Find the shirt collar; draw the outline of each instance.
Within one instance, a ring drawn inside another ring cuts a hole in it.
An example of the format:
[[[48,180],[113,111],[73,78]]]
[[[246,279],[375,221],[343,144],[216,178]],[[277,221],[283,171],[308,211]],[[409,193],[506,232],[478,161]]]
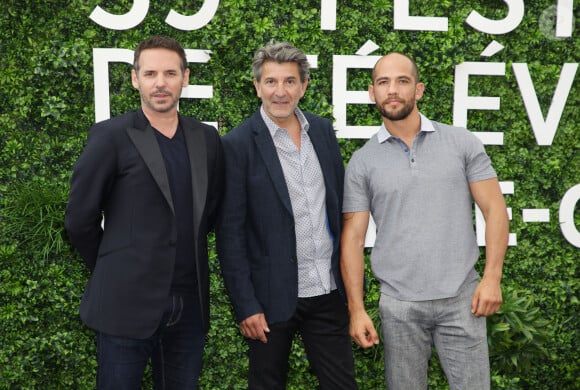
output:
[[[420,113],[421,124],[420,125],[420,132],[434,132],[435,130],[432,121]],[[383,122],[379,129],[377,136],[378,143],[382,143],[392,137],[392,136],[388,131],[385,126]]]
[[[261,116],[265,123],[270,133],[273,137],[280,128],[275,122],[271,120],[269,116],[266,113],[262,105],[260,108],[260,112]],[[302,130],[308,133],[309,129],[309,123],[306,118],[303,112],[296,106],[294,113],[297,117],[300,124]]]

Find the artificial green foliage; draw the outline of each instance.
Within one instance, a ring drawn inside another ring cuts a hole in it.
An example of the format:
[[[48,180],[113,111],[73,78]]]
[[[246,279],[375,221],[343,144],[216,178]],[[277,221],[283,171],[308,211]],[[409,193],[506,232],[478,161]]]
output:
[[[110,13],[125,14],[138,2],[130,0],[3,0],[0,8],[0,216],[0,389],[94,389],[96,368],[94,336],[78,319],[78,305],[89,274],[64,234],[63,220],[71,168],[86,142],[87,130],[95,119],[93,48],[133,49],[145,37],[156,34],[172,35],[188,49],[211,50],[209,63],[190,63],[191,84],[213,86],[212,99],[181,99],[180,111],[204,121],[217,122],[220,135],[228,132],[259,107],[251,76],[251,59],[255,49],[271,40],[288,40],[309,54],[318,54],[318,68],[312,69],[310,84],[300,107],[333,119],[333,55],[353,55],[369,39],[380,47],[372,56],[395,50],[407,52],[416,58],[427,90],[418,107],[429,118],[452,124],[456,65],[464,62],[505,63],[505,76],[475,76],[469,80],[469,95],[500,97],[500,110],[469,110],[468,123],[469,130],[503,132],[504,144],[486,147],[501,181],[514,182],[514,193],[504,196],[512,214],[510,232],[517,236],[517,245],[508,248],[503,277],[505,303],[501,312],[488,320],[493,389],[580,389],[578,270],[579,249],[568,242],[560,231],[559,208],[565,192],[580,182],[579,89],[576,75],[551,146],[538,146],[512,64],[526,63],[545,120],[564,64],[580,62],[578,5],[573,2],[573,36],[560,39],[554,35],[555,3],[550,0],[526,1],[524,18],[515,30],[503,35],[490,35],[476,30],[465,22],[473,10],[488,18],[501,19],[508,15],[505,1],[409,1],[410,14],[448,18],[448,32],[394,30],[394,0],[363,1],[337,1],[336,30],[321,30],[321,1],[222,0],[211,22],[198,30],[180,31],[164,22],[170,10],[193,16],[204,4],[203,0],[151,2],[145,20],[129,30],[109,30],[91,21],[89,15],[97,5]],[[212,236],[210,243],[212,315],[200,385],[201,389],[246,389],[247,348],[235,320],[223,285]],[[130,83],[130,64],[109,63],[110,115],[118,115],[139,105],[139,96]],[[384,389],[382,347],[363,350],[354,346],[357,379],[361,390]],[[289,390],[317,388],[299,337],[291,348]],[[348,125],[379,125],[380,119],[372,105],[351,104],[347,106]],[[367,264],[366,304],[378,327],[379,288]],[[369,70],[349,69],[348,90],[365,91],[369,82]],[[448,388],[435,353],[430,366],[429,386],[433,389]],[[523,222],[522,209],[549,209],[550,222]],[[345,161],[366,142],[361,139],[339,139]],[[489,59],[479,55],[494,39],[505,47]],[[576,204],[573,217],[576,229],[580,229],[580,210]],[[142,388],[152,389],[149,371]]]
[[[25,182],[16,182],[11,186],[3,203],[3,232],[5,238],[17,243],[22,251],[26,250],[33,254],[39,254],[43,260],[52,255],[58,254],[69,248],[66,242],[66,233],[64,229],[62,218],[66,200],[66,190],[60,181],[56,183],[44,180],[36,180]]]
[[[488,327],[490,355],[490,360],[506,374],[519,374],[527,372],[537,357],[547,357],[546,341],[551,338],[550,329],[546,326],[551,322],[541,312],[530,292],[523,289],[517,289],[511,285],[502,292],[504,301],[501,308],[496,315],[492,316],[488,319]]]

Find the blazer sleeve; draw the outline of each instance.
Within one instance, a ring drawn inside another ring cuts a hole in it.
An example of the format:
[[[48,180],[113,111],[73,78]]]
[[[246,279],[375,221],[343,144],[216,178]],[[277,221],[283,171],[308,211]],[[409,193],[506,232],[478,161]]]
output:
[[[220,261],[224,282],[238,322],[250,316],[264,311],[257,299],[251,277],[250,261],[248,255],[245,231],[247,222],[247,193],[246,186],[248,173],[247,168],[248,164],[246,155],[248,148],[247,141],[235,136],[235,134],[227,134],[222,140],[224,152],[225,170],[225,184],[222,203],[216,231],[218,256]]]
[[[88,268],[92,271],[96,264],[97,255],[103,232],[101,225],[103,217],[103,203],[113,184],[115,175],[116,163],[116,156],[112,141],[109,136],[110,131],[102,125],[95,125],[90,129],[87,145],[74,165],[70,185],[70,192],[65,214],[65,227],[72,245],[77,249]]]

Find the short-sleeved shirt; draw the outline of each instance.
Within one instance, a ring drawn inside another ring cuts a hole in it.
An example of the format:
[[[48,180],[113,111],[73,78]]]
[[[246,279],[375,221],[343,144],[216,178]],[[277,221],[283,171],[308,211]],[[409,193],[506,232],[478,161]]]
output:
[[[410,149],[402,140],[390,135],[384,126],[360,149],[354,153],[346,169],[343,212],[370,211],[377,227],[375,244],[371,254],[371,265],[373,272],[381,284],[381,292],[401,300],[417,301],[447,298],[456,296],[463,285],[479,278],[474,266],[479,256],[473,221],[473,201],[469,187],[470,183],[497,177],[495,172],[480,140],[466,129],[431,121],[421,114],[421,128]]]

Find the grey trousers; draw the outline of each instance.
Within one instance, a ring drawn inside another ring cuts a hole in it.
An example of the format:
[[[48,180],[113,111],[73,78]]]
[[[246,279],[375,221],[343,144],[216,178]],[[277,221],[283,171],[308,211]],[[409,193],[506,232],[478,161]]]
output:
[[[478,282],[476,281],[465,286],[457,297],[428,301],[411,302],[398,300],[384,294],[381,295],[379,304],[384,345],[386,385],[389,390],[414,390],[427,389],[428,363],[434,345],[446,376],[451,390],[465,389],[474,390],[486,390],[490,388],[490,371],[485,317],[475,317],[471,312],[470,306],[473,293]]]

